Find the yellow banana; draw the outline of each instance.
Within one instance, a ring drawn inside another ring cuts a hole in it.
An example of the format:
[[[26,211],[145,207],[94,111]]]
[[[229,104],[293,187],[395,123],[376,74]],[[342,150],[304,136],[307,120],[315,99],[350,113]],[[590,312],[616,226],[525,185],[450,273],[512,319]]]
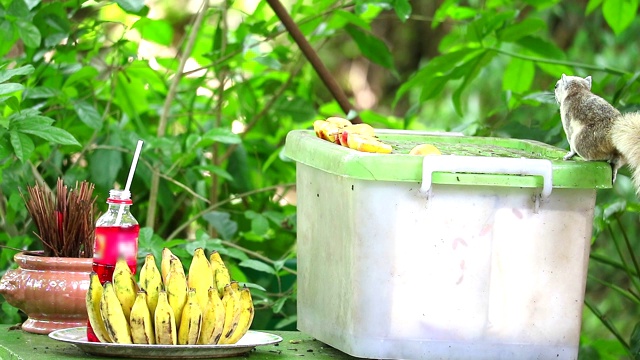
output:
[[[155,344],[155,335],[150,311],[147,302],[147,293],[143,290],[139,290],[136,297],[134,304],[131,310],[130,319],[130,328],[133,344]]]
[[[152,315],[155,311],[158,299],[159,292],[162,288],[163,281],[160,272],[157,267],[153,254],[149,254],[145,256],[145,261],[140,271],[140,288],[146,292],[147,306]]]
[[[222,302],[225,309],[225,320],[222,335],[218,343],[221,344],[228,344],[228,340],[231,336],[237,327],[241,311],[240,298],[239,292],[235,290],[233,283],[224,286],[224,295],[222,299]]]
[[[208,304],[203,314],[201,333],[198,343],[206,345],[211,344],[217,344],[222,334],[225,318],[225,309],[216,288],[212,286],[208,291]]]
[[[213,286],[214,282],[210,263],[205,254],[204,249],[199,248],[196,249],[189,269],[187,283],[189,289],[195,289],[196,294],[200,308],[201,309],[205,309],[209,300],[208,299],[208,289]]]
[[[100,303],[100,309],[101,315],[110,338],[116,343],[127,344],[131,344],[132,342],[129,325],[116,294],[113,284],[110,282],[105,282],[103,288],[103,292]]]
[[[89,321],[96,336],[100,342],[108,343],[112,342],[108,334],[103,320],[100,313],[100,304],[103,291],[103,287],[96,272],[91,272],[90,277],[90,284],[86,296],[86,304]]]
[[[170,259],[170,268],[165,285],[165,289],[167,293],[168,301],[172,309],[175,316],[177,328],[179,329],[183,309],[187,300],[187,281],[184,272],[179,269],[183,266],[180,261],[175,259]]]
[[[136,298],[137,286],[133,275],[128,265],[124,259],[119,259],[116,263],[112,279],[114,289],[128,323],[129,321],[131,309]]]
[[[213,251],[210,256],[210,262],[212,270],[212,275],[220,298],[222,298],[224,294],[224,287],[231,282],[230,274],[220,255],[217,251]]]
[[[177,333],[175,317],[172,309],[169,304],[166,291],[160,290],[157,306],[154,315],[154,322],[155,340],[156,344],[167,345],[177,345]]]
[[[194,345],[198,343],[202,322],[202,312],[199,306],[197,295],[195,289],[189,289],[187,297],[189,298],[183,310],[180,325],[178,328],[178,345]]]
[[[165,247],[162,251],[161,262],[161,274],[163,282],[163,284],[166,284],[166,279],[169,272],[170,266],[170,261],[173,256],[174,256],[170,249]]]
[[[249,329],[253,320],[254,314],[254,308],[252,299],[250,291],[246,286],[240,290],[240,306],[241,310],[237,326],[230,337],[226,341],[227,344],[234,344],[238,342],[246,333]]]

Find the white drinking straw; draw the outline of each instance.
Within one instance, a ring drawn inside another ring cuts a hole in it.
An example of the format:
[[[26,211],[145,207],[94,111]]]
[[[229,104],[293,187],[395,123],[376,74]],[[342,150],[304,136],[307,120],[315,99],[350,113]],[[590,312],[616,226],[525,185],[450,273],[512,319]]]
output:
[[[130,195],[129,191],[131,184],[135,171],[139,157],[143,144],[143,140],[138,140],[136,148],[129,172],[127,181],[124,189],[124,193]],[[115,222],[115,226],[119,226],[121,221],[124,210],[125,203],[123,203],[120,208]]]

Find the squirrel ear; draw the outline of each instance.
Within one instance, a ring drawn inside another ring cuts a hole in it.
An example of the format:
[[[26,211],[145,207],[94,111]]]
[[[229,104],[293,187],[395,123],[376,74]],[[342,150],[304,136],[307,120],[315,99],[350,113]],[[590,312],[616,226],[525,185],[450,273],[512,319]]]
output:
[[[588,76],[584,79],[587,81],[589,90],[591,90],[592,80],[591,76]]]
[[[567,76],[563,73],[561,77],[561,78],[563,81],[564,82],[566,77]]]

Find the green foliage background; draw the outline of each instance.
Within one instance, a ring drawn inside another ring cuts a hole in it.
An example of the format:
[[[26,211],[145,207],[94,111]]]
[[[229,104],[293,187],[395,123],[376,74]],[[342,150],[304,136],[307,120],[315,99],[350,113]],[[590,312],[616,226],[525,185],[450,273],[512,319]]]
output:
[[[145,4],[141,0],[82,1],[0,0],[0,244],[20,249],[38,249],[41,245],[33,240],[33,228],[18,190],[39,180],[52,186],[59,176],[69,185],[84,179],[94,183],[102,212],[108,190],[124,183],[137,139],[146,141],[133,184],[134,212],[141,225],[140,256],[169,247],[186,260],[199,245],[223,253],[235,279],[252,284],[259,309],[254,327],[265,329],[294,329],[296,320],[296,221],[294,164],[280,156],[288,131],[310,127],[314,119],[343,114],[265,1],[222,1],[198,10],[200,3],[162,0]],[[360,110],[361,119],[375,126],[399,129],[461,131],[467,135],[532,139],[567,148],[552,90],[561,73],[593,76],[593,90],[625,112],[640,108],[637,0],[599,0],[563,2],[556,0],[510,0],[419,2],[404,0],[365,1],[307,0],[285,2],[290,14]],[[580,357],[584,359],[638,358],[640,348],[640,283],[637,257],[639,205],[626,171],[622,171],[613,189],[599,192],[589,273]],[[19,322],[23,315],[2,300],[3,321]],[[0,273],[11,267],[14,250],[0,251]]]

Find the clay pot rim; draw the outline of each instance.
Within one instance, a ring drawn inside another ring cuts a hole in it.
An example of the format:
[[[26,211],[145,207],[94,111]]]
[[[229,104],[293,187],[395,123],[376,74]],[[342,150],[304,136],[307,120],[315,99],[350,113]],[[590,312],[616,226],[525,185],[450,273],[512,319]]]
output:
[[[92,258],[50,257],[38,255],[44,252],[41,251],[37,252],[29,252],[28,254],[24,252],[17,253],[14,257],[14,261],[18,264],[20,268],[36,270],[71,271],[86,272],[91,271],[93,260]]]

